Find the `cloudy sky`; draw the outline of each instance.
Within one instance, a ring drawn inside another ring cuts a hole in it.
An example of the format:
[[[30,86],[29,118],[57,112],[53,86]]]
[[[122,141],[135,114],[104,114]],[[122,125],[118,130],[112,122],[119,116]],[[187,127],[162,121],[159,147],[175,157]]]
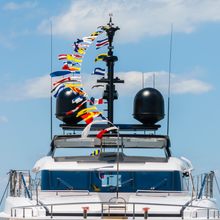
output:
[[[109,1],[103,0],[62,0],[40,0],[18,1],[0,0],[0,48],[1,58],[0,71],[1,75],[0,98],[1,103],[0,114],[1,153],[0,158],[0,184],[4,185],[7,170],[16,168],[31,169],[35,160],[47,153],[49,149],[50,139],[50,83],[51,59],[52,61],[52,70],[60,70],[62,63],[56,59],[59,53],[71,53],[74,40],[88,35],[98,27],[107,23],[109,18],[109,13],[113,13],[113,22],[120,28],[115,37],[115,53],[119,59],[115,66],[116,75],[120,78],[125,80],[125,84],[118,87],[119,95],[119,100],[115,102],[115,121],[122,123],[136,123],[132,116],[133,110],[133,99],[136,93],[144,86],[153,87],[153,78],[155,78],[155,87],[162,92],[166,101],[167,95],[169,64],[169,49],[171,24],[173,26],[172,62],[171,69],[171,102],[170,133],[173,153],[178,156],[184,156],[191,159],[197,172],[202,172],[214,170],[220,180],[219,144],[218,140],[220,119],[218,115],[220,111],[220,61],[220,1],[216,0],[116,0]],[[91,46],[84,59],[81,72],[85,90],[99,98],[102,94],[102,89],[90,89],[96,83],[96,79],[91,73],[95,66],[94,59],[98,52],[105,52],[105,48],[97,52],[94,46]],[[54,118],[53,133],[60,133],[59,122]],[[166,120],[162,120],[161,134],[166,132]],[[52,46],[52,60],[51,57],[51,22],[53,35]],[[99,63],[101,68],[105,64]]]

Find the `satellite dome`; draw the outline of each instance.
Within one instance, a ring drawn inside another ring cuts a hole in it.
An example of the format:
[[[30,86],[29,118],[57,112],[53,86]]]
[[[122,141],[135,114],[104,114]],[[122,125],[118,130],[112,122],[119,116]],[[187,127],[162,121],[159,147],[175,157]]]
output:
[[[164,118],[164,100],[162,94],[157,90],[153,88],[144,88],[137,93],[134,99],[134,110],[133,115],[135,119],[146,125],[153,125],[159,121]]]
[[[79,105],[87,99],[84,96],[80,102],[72,102],[80,95],[72,91],[72,89],[68,88],[64,88],[59,94],[56,99],[56,117],[60,120],[69,125],[73,125],[78,123],[78,122],[82,120],[81,117],[76,117],[77,113],[83,109],[87,107],[86,102],[76,111],[72,114],[70,115],[66,115],[66,113],[74,109]]]

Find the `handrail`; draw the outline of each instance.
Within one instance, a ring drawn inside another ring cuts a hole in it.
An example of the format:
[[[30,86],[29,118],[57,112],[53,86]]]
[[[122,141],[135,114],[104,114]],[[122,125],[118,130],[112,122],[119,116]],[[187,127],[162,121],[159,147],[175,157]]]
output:
[[[126,212],[126,214],[133,216],[133,218],[137,215],[144,214],[139,212],[137,213],[135,208],[139,205],[150,206],[148,205],[160,206],[164,206],[179,207],[181,208],[178,215],[184,219],[184,215],[183,210],[188,207],[192,208],[196,208],[202,210],[207,210],[207,219],[210,215],[210,211],[213,211],[215,217],[217,211],[217,215],[219,219],[220,215],[218,208],[213,208],[202,206],[190,205],[187,203],[183,204],[185,205],[171,204],[152,203],[140,202],[137,203],[133,202],[126,202],[125,206],[130,205],[134,208],[132,208],[131,212]],[[75,203],[55,203],[43,204],[44,209],[46,206],[46,215],[48,215],[52,217],[57,214],[53,211],[55,206],[74,205],[83,205],[83,207],[87,207],[90,205],[100,205],[100,211],[99,215],[104,216],[104,206],[107,205],[109,206],[117,204],[116,202],[77,202]],[[25,216],[26,211],[24,210],[28,209],[32,209],[32,217],[33,215],[33,208],[42,207],[42,205],[37,204],[39,205],[20,206],[14,207],[11,208],[11,217],[16,217],[16,209],[22,209],[23,211],[23,216]],[[81,213],[74,213],[77,215],[81,215]],[[50,213],[49,211],[48,207],[49,209],[50,207]]]
[[[193,183],[196,187],[196,189],[194,189],[196,193],[194,197],[197,199],[201,199],[204,195],[207,198],[213,198],[213,191],[214,179],[216,178],[215,175],[214,171],[210,171],[210,172],[203,173],[195,176],[193,176],[193,180],[192,181]],[[218,184],[216,181],[216,185],[218,188]]]
[[[42,193],[46,192],[44,193],[50,192],[48,193],[55,192],[56,194],[57,195],[60,193],[66,193],[64,194],[73,193],[84,193],[88,195],[90,195],[90,191],[88,190],[76,190],[72,189],[74,190],[41,190]]]
[[[191,206],[186,205],[174,204],[158,203],[140,202],[126,202],[127,205],[134,205],[132,204],[139,205],[148,205],[163,206],[180,207],[185,207],[196,208],[209,209],[218,210],[218,208],[212,208],[204,206],[190,205]],[[106,205],[117,204],[114,202],[75,202],[77,203],[71,202],[73,203],[49,203],[45,204],[44,202],[44,206],[56,206],[73,205],[85,205],[85,204],[89,205],[100,204]],[[25,206],[16,206],[11,208],[11,209],[22,208],[27,208],[42,207],[42,205],[29,205]]]
[[[190,192],[188,191],[173,191],[169,190],[171,191],[161,190],[137,190],[136,192],[136,196],[137,196],[141,193],[154,193],[154,194],[158,193],[159,195],[159,193],[168,194],[174,193],[177,194],[185,194]]]

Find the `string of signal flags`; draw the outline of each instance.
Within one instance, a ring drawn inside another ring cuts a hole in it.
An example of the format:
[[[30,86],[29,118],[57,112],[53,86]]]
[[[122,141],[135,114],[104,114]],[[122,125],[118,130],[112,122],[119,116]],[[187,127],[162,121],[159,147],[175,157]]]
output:
[[[90,129],[93,124],[102,122],[106,122],[111,125],[111,126],[104,129],[98,132],[96,136],[97,138],[102,139],[103,135],[108,132],[112,130],[118,130],[118,128],[111,122],[97,109],[97,105],[103,104],[103,98],[97,98],[91,97],[90,99],[88,95],[84,90],[81,77],[81,68],[85,54],[88,49],[95,41],[98,37],[104,34],[105,30],[109,28],[109,26],[99,26],[96,31],[92,33],[88,36],[82,37],[82,39],[77,39],[72,45],[73,49],[73,53],[63,54],[58,54],[58,60],[63,62],[62,66],[62,70],[54,71],[49,75],[53,78],[61,77],[57,81],[53,82],[53,87],[51,91],[56,99],[64,89],[69,88],[75,95],[72,101],[72,104],[75,104],[73,109],[63,113],[64,115],[68,116],[76,113],[77,111],[76,117],[84,121],[87,125],[82,132],[82,137],[85,138],[88,136]],[[96,41],[96,50],[109,45],[108,38],[104,38]],[[105,76],[105,69],[100,67],[96,67],[91,75]],[[107,58],[107,53],[102,53],[97,55],[94,61],[96,63],[99,61],[103,61],[106,56]],[[89,103],[91,107],[82,108],[85,103]],[[103,85],[96,85],[91,88],[99,87]],[[93,120],[97,118],[101,118],[101,120]],[[81,108],[80,112],[78,110]]]

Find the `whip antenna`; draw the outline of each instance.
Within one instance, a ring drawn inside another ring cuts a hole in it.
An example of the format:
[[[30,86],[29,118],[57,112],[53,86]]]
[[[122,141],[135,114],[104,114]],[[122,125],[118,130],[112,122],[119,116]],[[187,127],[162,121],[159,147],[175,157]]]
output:
[[[53,122],[52,113],[53,115],[52,108],[52,93],[50,93],[50,137],[52,141],[53,135]],[[50,55],[51,59],[50,62],[51,66],[50,71],[52,74],[52,64],[53,66],[52,60],[53,46],[53,42],[52,33],[53,35],[52,28],[52,20],[50,23],[50,29],[51,31],[50,36],[51,34],[50,41]],[[51,79],[50,84],[50,88],[52,91],[52,76]]]
[[[142,90],[144,88],[145,84],[144,80],[145,80],[144,76],[144,72],[142,72]]]
[[[169,59],[169,68],[168,83],[168,98],[167,103],[168,101],[167,110],[168,113],[167,118],[167,137],[169,134],[169,130],[170,114],[170,87],[171,81],[170,83],[171,79],[171,67],[172,61],[171,63],[172,59],[172,49],[173,33],[173,24],[171,24],[170,37],[170,44]]]
[[[153,88],[155,88],[156,84],[156,78],[155,80],[156,75],[155,77],[155,71],[152,76],[153,78]]]

